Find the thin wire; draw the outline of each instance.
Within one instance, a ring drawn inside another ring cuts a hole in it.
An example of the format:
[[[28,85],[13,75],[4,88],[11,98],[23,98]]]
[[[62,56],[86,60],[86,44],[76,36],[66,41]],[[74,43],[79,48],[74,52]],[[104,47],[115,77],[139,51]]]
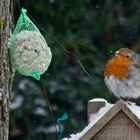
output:
[[[46,100],[49,108],[52,119],[56,130],[56,134],[59,140],[59,135],[57,127],[54,116],[52,107],[50,103],[50,102],[46,89],[42,80],[42,76],[40,80],[40,81],[43,91],[42,93]]]
[[[44,32],[53,38],[65,51],[75,57],[77,61],[83,70],[86,74],[87,75],[89,76],[89,74],[84,67],[81,62],[77,55],[67,50],[55,37],[50,34],[48,34],[45,30]],[[44,30],[42,29],[41,29],[42,31]]]
[[[19,1],[21,0],[17,0],[17,2],[20,12],[21,10],[20,2]]]
[[[49,36],[58,43],[61,48],[63,48],[63,50],[70,54],[74,57],[75,57],[78,63],[83,70],[88,77],[89,75],[89,74],[84,67],[81,62],[77,55],[67,50],[62,43],[59,42],[54,36],[50,34],[43,28],[39,26],[39,25],[35,20],[30,14],[28,14],[36,24],[40,30],[41,30]]]

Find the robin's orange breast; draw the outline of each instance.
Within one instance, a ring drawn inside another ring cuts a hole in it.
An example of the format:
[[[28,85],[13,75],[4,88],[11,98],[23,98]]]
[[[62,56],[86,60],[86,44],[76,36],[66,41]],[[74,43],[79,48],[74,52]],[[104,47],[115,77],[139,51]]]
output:
[[[128,68],[128,67],[134,63],[134,62],[125,58],[121,56],[115,56],[114,58],[109,61],[108,62],[106,65],[104,73],[105,76],[110,77],[108,76],[113,76],[118,79],[121,80],[123,80],[127,78],[129,73]]]

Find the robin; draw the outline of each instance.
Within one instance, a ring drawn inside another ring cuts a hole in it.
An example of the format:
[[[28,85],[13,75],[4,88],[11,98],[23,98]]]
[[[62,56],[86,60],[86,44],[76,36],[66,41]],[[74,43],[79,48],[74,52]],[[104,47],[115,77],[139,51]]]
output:
[[[116,97],[125,99],[126,98],[138,98],[140,95],[140,55],[131,50],[127,48],[121,48],[121,49],[115,52],[115,56],[110,60],[108,62],[105,67],[104,74],[105,79],[104,79],[107,86],[110,92],[112,92]]]

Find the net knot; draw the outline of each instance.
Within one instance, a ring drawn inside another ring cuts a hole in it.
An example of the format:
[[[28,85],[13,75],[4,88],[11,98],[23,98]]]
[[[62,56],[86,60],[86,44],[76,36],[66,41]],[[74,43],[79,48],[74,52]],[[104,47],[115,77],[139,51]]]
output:
[[[27,13],[27,10],[24,8],[22,8],[21,12],[23,13]]]

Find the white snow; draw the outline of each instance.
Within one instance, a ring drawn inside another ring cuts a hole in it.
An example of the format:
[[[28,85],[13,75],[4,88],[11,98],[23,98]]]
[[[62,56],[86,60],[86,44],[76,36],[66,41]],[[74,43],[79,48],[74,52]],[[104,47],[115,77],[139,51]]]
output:
[[[46,100],[42,98],[38,98],[36,99],[35,100],[35,104],[41,106],[46,106]]]
[[[53,125],[49,127],[41,126],[37,127],[35,131],[35,132],[40,133],[41,133],[41,132],[46,134],[51,133],[52,133],[56,132],[56,128],[58,132],[59,129],[58,126],[55,126]]]
[[[0,91],[0,99],[2,99],[2,93]]]
[[[101,98],[95,98],[91,100],[88,101],[90,102],[94,102],[92,101],[97,102],[103,102],[107,103],[107,101],[105,99]]]
[[[130,104],[127,103],[127,106],[133,113],[134,114],[140,119],[140,106],[137,106],[136,103],[130,102],[129,101]]]
[[[93,126],[98,120],[100,120],[101,117],[102,119],[103,114],[104,116],[107,111],[108,113],[108,109],[109,111],[112,106],[113,108],[113,104],[107,103],[106,99],[105,102],[105,107],[102,107],[95,115],[94,113],[90,115],[90,119],[89,119]]]
[[[38,107],[33,111],[34,113],[34,114],[42,116],[46,116],[47,115],[47,111],[43,108],[42,107]]]
[[[61,140],[79,140],[86,132],[100,120],[110,109],[111,108],[115,105],[113,104],[108,103],[105,99],[99,98],[95,98],[97,99],[93,99],[88,102],[93,102],[91,101],[101,102],[101,101],[105,102],[105,106],[100,109],[97,113],[93,114],[90,115],[90,123],[79,133],[75,134],[71,134],[69,138],[64,138]],[[137,106],[135,103],[129,102],[129,105],[127,102],[126,104],[129,109],[140,119],[140,106]]]
[[[0,87],[0,101],[2,99],[2,95],[3,91]]]
[[[90,123],[79,133],[75,134],[71,134],[70,137],[71,138],[64,138],[61,140],[79,140],[92,126],[96,124],[95,123],[99,120],[101,119],[99,118],[103,118],[101,117],[107,113],[105,112],[109,112],[108,111],[112,106],[113,108],[113,104],[108,103],[105,99],[99,98],[95,98],[97,99],[93,99],[88,102],[90,102],[94,101],[98,102],[99,101],[100,102],[101,101],[105,102],[105,107],[102,107],[97,113],[93,114],[90,115]]]
[[[10,106],[11,109],[16,109],[20,107],[23,103],[24,99],[21,95],[17,95],[15,99],[14,98],[14,102],[11,103]]]
[[[23,79],[19,82],[18,87],[19,89],[24,90],[28,88],[31,89],[33,89],[33,92],[31,93],[35,94],[39,94],[40,92],[39,93],[40,89],[39,90],[40,87],[34,82],[30,82],[32,81],[26,78],[25,78]]]

